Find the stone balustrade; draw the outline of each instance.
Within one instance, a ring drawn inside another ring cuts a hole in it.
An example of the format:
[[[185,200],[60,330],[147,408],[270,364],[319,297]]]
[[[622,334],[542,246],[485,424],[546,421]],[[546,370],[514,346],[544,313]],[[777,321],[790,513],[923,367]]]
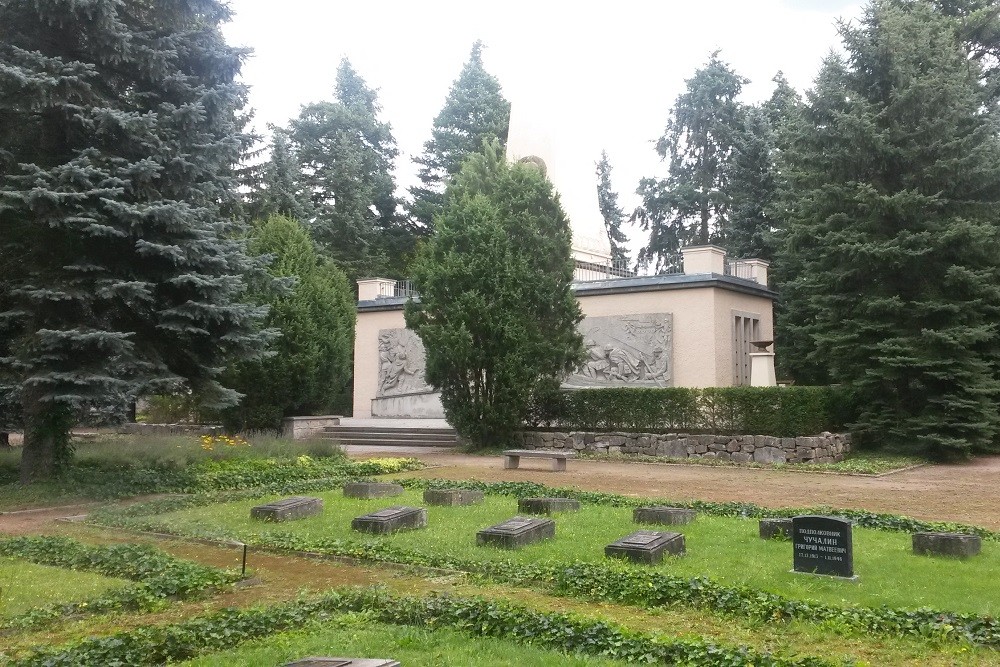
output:
[[[626,454],[676,458],[697,458],[726,460],[738,463],[831,463],[841,461],[850,449],[850,434],[822,433],[818,435],[782,438],[762,435],[708,435],[617,432],[592,432],[524,431],[515,435],[515,445],[529,449],[571,450],[604,454]]]

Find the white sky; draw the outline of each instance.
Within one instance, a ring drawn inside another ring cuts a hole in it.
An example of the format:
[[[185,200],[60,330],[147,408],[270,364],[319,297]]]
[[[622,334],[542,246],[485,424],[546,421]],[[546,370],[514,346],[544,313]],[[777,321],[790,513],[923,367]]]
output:
[[[285,125],[304,103],[332,99],[336,67],[345,55],[371,86],[379,90],[383,119],[391,124],[401,152],[397,165],[397,182],[403,189],[416,181],[412,157],[420,154],[433,123],[476,38],[485,41],[484,66],[500,80],[505,96],[515,105],[524,100],[547,115],[538,122],[552,124],[552,143],[567,157],[592,166],[605,148],[612,162],[614,185],[627,212],[639,202],[635,190],[641,177],[666,173],[651,144],[664,133],[668,112],[684,83],[717,47],[736,71],[752,81],[744,90],[744,102],[760,101],[771,95],[773,76],[779,69],[800,92],[810,87],[824,55],[839,46],[835,20],[858,17],[862,3],[856,0],[620,0],[616,2],[510,1],[505,2],[364,0],[354,2],[309,0],[229,0],[237,16],[225,29],[229,43],[254,48],[255,56],[243,67],[243,79],[249,84],[259,132],[269,123]],[[643,243],[638,230],[627,230],[636,249]]]

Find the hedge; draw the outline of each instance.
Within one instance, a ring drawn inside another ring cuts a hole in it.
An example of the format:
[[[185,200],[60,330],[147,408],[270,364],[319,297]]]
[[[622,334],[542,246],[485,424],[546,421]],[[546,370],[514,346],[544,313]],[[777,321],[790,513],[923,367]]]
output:
[[[602,388],[540,392],[535,398],[527,421],[530,426],[579,431],[616,431],[710,433],[725,435],[755,434],[788,437],[817,434],[826,431],[843,431],[852,419],[855,409],[851,394],[844,388],[799,386],[783,387],[741,387],[714,388]]]

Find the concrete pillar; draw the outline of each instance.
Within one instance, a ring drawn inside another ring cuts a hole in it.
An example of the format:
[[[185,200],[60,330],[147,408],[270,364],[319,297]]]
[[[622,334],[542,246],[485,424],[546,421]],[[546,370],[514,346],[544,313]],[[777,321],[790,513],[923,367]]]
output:
[[[396,281],[392,279],[378,278],[367,278],[357,280],[359,289],[358,294],[359,301],[364,301],[373,300],[382,297],[390,297],[394,296]]]
[[[725,273],[726,250],[716,245],[701,245],[699,246],[686,246],[681,248],[684,266],[684,274],[709,274],[713,273],[721,275]]]
[[[777,386],[774,361],[775,353],[771,352],[753,352],[749,354],[751,363],[750,385],[762,387]]]
[[[753,274],[756,281],[767,288],[768,282],[768,274],[769,262],[761,259],[752,259],[741,260],[747,265],[753,267]]]

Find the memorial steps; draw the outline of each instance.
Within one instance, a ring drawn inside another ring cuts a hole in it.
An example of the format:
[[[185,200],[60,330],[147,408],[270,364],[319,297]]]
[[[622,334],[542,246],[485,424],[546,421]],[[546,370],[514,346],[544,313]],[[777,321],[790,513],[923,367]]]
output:
[[[451,428],[376,425],[368,426],[340,426],[326,426],[322,431],[320,438],[334,440],[343,445],[372,447],[376,446],[407,447],[455,447],[458,443],[457,432]]]

